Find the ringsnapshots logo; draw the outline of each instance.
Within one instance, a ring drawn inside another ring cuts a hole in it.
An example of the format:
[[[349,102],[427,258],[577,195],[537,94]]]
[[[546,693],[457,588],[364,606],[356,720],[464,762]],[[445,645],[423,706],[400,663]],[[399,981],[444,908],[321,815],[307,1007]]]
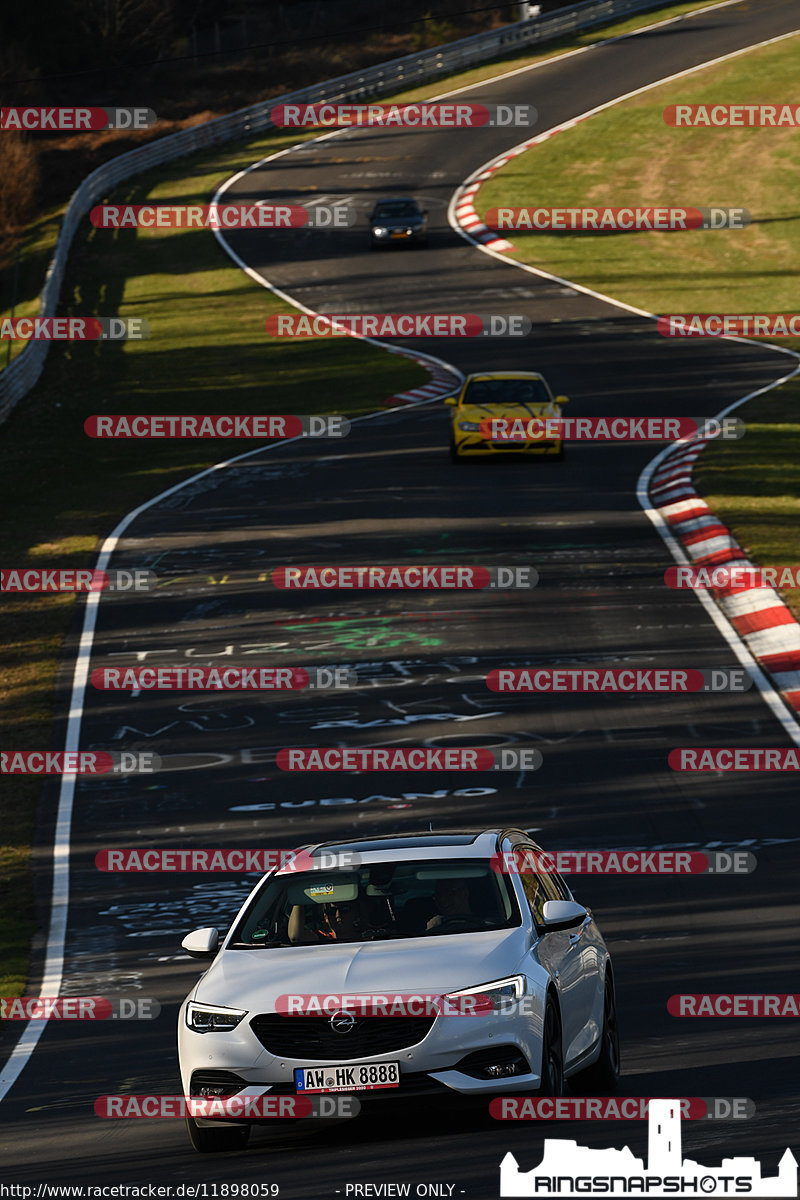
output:
[[[569,668],[548,669],[524,668],[520,669],[493,669],[486,677],[486,687],[493,692],[552,694],[565,692],[613,694],[660,693],[744,692],[753,687],[753,679],[745,668],[686,669],[666,668]]]
[[[522,314],[497,314],[385,313],[351,314],[271,315],[265,319],[265,331],[273,337],[342,337],[346,336],[414,338],[423,337],[450,338],[507,337],[526,337],[532,331],[532,321]]]
[[[724,1159],[720,1167],[707,1167],[682,1157],[682,1100],[654,1098],[649,1101],[648,1162],[635,1157],[629,1149],[595,1149],[578,1145],[574,1140],[544,1139],[541,1163],[524,1173],[513,1154],[508,1151],[500,1165],[500,1197],[557,1197],[561,1200],[589,1195],[666,1197],[702,1195],[768,1197],[797,1197],[797,1160],[788,1148],[780,1160],[777,1176],[763,1177],[760,1162],[754,1158],[736,1157]]]
[[[49,341],[111,340],[115,341],[140,340],[150,336],[150,323],[142,318],[95,317],[36,317],[0,318],[0,340]]]
[[[482,104],[471,102],[386,104],[336,103],[324,102],[305,104],[281,104],[273,107],[269,115],[274,126],[285,128],[349,128],[353,127],[398,128],[417,130],[445,129],[450,130],[507,127],[531,128],[537,122],[537,108],[527,104]]]
[[[98,205],[90,211],[90,222],[97,229],[116,229],[181,230],[188,229],[235,230],[296,230],[301,229],[333,231],[347,229],[357,224],[358,216],[354,208],[345,204],[324,205],[268,204],[261,201],[248,204],[190,205],[151,204],[143,205]]]
[[[1,107],[0,112],[0,130],[15,130],[23,132],[79,132],[118,129],[136,130],[151,127],[158,119],[153,109],[145,107],[103,108],[95,107]]]
[[[634,207],[540,208],[518,207],[494,207],[488,210],[485,217],[485,225],[493,231],[611,233],[660,232],[674,232],[698,229],[742,229],[749,225],[752,219],[749,211],[743,208],[708,208]]]
[[[148,775],[158,772],[161,767],[161,757],[153,752],[135,751],[75,751],[9,750],[0,753],[0,775],[78,775],[83,777],[106,776]]]
[[[371,565],[367,566],[335,566],[279,567],[271,572],[272,585],[282,590],[526,590],[536,587],[539,579],[538,573],[533,567],[511,566],[486,567],[470,566]]]
[[[148,592],[157,585],[157,577],[153,571],[145,569],[124,570],[118,569],[108,571],[96,569],[40,568],[0,569],[0,592],[9,593],[122,592]]]
[[[101,439],[189,439],[193,438],[240,439],[278,439],[303,438],[338,439],[346,437],[350,431],[350,421],[343,416],[251,415],[91,415],[84,423],[84,431],[89,437]]]
[[[356,672],[348,668],[250,668],[234,666],[220,667],[144,667],[96,668],[91,672],[91,683],[94,688],[104,691],[286,691],[347,689],[357,681]]]

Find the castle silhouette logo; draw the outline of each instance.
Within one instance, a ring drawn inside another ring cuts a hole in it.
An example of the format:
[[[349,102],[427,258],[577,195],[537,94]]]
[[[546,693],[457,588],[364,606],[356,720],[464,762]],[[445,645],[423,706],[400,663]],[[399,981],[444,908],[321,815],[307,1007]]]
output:
[[[500,1166],[500,1197],[557,1197],[561,1200],[571,1197],[602,1196],[691,1197],[696,1199],[704,1196],[797,1197],[798,1164],[791,1150],[787,1149],[780,1160],[778,1175],[762,1178],[760,1162],[754,1158],[728,1158],[717,1168],[706,1168],[690,1159],[682,1160],[680,1101],[671,1099],[652,1099],[649,1108],[648,1162],[635,1158],[629,1148],[596,1150],[580,1146],[573,1140],[545,1139],[542,1162],[531,1171],[521,1172],[513,1155],[507,1152]]]

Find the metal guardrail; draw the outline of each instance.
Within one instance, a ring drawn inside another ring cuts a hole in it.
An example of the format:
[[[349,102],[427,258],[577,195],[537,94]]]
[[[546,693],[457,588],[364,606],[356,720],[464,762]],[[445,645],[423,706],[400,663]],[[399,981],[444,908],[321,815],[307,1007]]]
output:
[[[414,87],[540,42],[552,40],[628,14],[662,7],[666,0],[587,0],[541,18],[518,22],[418,53],[411,54],[262,102],[258,104],[165,137],[115,157],[88,174],[70,198],[40,297],[40,317],[55,316],[71,243],[78,226],[92,207],[122,181],[162,164],[227,141],[256,136],[273,127],[269,113],[276,104],[349,100],[357,101]],[[0,372],[0,424],[4,421],[17,402],[36,384],[41,374],[49,347],[48,341],[31,341],[9,367]]]

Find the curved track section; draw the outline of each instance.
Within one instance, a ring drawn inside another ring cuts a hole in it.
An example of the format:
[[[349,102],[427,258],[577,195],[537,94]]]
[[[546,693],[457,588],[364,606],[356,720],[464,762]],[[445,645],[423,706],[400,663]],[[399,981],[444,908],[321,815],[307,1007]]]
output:
[[[524,1169],[536,1163],[545,1133],[646,1152],[645,1125],[500,1126],[475,1107],[428,1110],[407,1105],[336,1128],[256,1136],[244,1155],[198,1158],[177,1121],[100,1121],[91,1106],[102,1093],[176,1091],[173,1015],[198,971],[177,949],[186,929],[228,921],[251,882],[231,876],[106,876],[93,867],[96,851],[113,846],[292,846],[310,838],[503,821],[535,830],[552,847],[746,846],[760,858],[755,876],[575,880],[575,889],[594,909],[615,953],[625,1054],[625,1095],[752,1096],[758,1114],[742,1126],[707,1121],[684,1130],[686,1152],[703,1162],[753,1153],[772,1174],[797,1118],[795,1053],[782,1021],[676,1023],[665,1010],[673,991],[800,991],[796,953],[794,787],[779,777],[756,789],[748,776],[681,776],[666,767],[673,746],[790,744],[760,695],[498,697],[482,681],[491,667],[519,664],[732,665],[730,649],[693,595],[667,591],[661,577],[672,560],[636,501],[636,482],[652,453],[647,447],[574,445],[561,464],[460,467],[447,461],[447,410],[424,404],[356,424],[346,444],[298,442],[262,450],[194,480],[143,510],[118,540],[114,563],[155,568],[166,584],[154,597],[107,596],[98,607],[92,666],[179,662],[354,666],[360,691],[306,696],[88,693],[80,744],[154,749],[168,769],[154,780],[79,782],[75,793],[64,992],[155,995],[164,1007],[159,1021],[92,1029],[51,1022],[3,1105],[2,1157],[14,1182],[186,1184],[277,1181],[282,1197],[337,1197],[352,1183],[452,1184],[454,1196],[496,1196],[500,1158],[511,1149]],[[452,190],[514,134],[426,134],[362,130],[311,143],[242,177],[227,193],[231,199],[351,198],[365,213],[377,195],[410,191],[426,200],[434,221],[429,252],[369,255],[362,229],[337,237],[299,233],[292,240],[252,233],[230,236],[233,249],[252,270],[314,311],[522,311],[536,331],[526,342],[408,343],[466,370],[503,366],[540,368],[581,414],[692,415],[699,394],[709,415],[782,373],[779,357],[753,345],[668,345],[638,316],[475,252],[446,223]],[[794,4],[753,0],[481,87],[479,99],[536,104],[546,128],[651,80],[793,28]],[[545,760],[538,772],[518,775],[294,777],[275,769],[275,750],[291,744],[537,744]],[[260,576],[292,563],[478,562],[488,565],[535,563],[542,579],[535,592],[311,594],[298,598],[267,588]]]

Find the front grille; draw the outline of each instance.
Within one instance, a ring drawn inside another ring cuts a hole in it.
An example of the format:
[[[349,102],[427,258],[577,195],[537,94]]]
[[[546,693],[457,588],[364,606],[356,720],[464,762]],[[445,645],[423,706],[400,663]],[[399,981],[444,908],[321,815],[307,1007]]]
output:
[[[436,1017],[366,1017],[358,1019],[352,1031],[344,1034],[332,1031],[328,1017],[282,1016],[275,1014],[261,1014],[251,1018],[250,1025],[261,1044],[273,1055],[301,1060],[343,1062],[374,1055],[397,1051],[417,1044],[427,1035]]]

